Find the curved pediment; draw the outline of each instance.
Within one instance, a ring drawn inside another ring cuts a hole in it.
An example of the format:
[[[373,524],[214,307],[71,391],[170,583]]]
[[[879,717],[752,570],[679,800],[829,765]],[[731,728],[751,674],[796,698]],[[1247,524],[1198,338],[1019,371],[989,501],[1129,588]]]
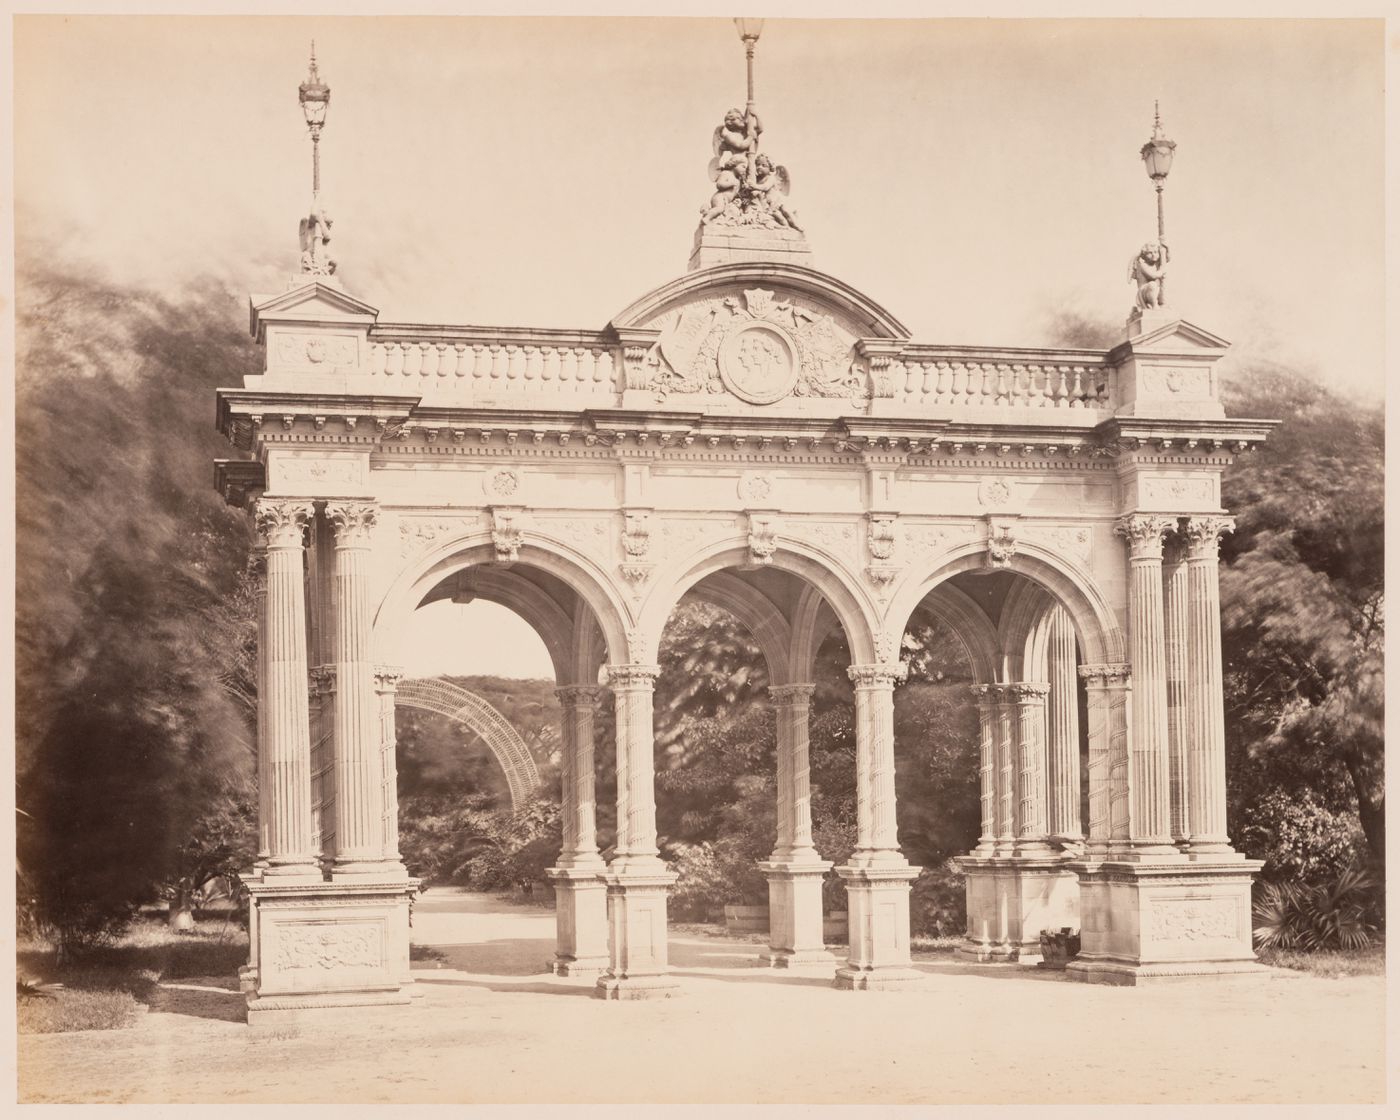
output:
[[[629,387],[682,396],[729,393],[750,405],[766,405],[791,396],[814,398],[865,398],[869,385],[868,354],[873,349],[899,345],[909,338],[907,329],[880,306],[834,278],[806,267],[765,262],[727,264],[693,272],[646,295],[609,324],[630,354]]]

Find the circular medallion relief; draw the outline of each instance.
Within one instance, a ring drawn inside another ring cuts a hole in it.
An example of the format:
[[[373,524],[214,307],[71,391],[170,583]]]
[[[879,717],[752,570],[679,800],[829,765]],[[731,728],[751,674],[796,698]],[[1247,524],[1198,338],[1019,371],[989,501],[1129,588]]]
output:
[[[719,368],[722,379],[729,390],[745,401],[756,404],[772,403],[788,395],[792,390],[797,379],[799,367],[796,345],[786,331],[770,322],[751,322],[728,336],[719,352]]]
[[[518,471],[513,468],[498,468],[487,473],[484,479],[484,490],[489,498],[509,499],[515,496],[520,489],[521,481]]]
[[[982,505],[994,507],[1006,505],[1012,496],[1011,486],[1004,480],[993,478],[984,480],[979,487],[979,500]]]

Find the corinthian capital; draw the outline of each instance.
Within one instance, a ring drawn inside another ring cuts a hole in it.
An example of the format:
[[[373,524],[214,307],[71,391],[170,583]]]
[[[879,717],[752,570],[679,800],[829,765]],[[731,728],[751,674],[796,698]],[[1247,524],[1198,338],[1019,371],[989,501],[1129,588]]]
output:
[[[257,499],[254,518],[257,531],[269,548],[283,548],[302,547],[305,529],[313,513],[312,502],[302,499],[264,498]]]
[[[797,706],[809,704],[815,688],[814,684],[800,683],[769,686],[768,692],[773,703],[780,706]]]
[[[1183,531],[1187,541],[1187,557],[1194,559],[1214,559],[1218,557],[1219,542],[1222,534],[1233,531],[1235,527],[1235,519],[1227,516],[1193,516],[1185,520]]]
[[[904,681],[908,671],[907,665],[897,662],[884,662],[882,663],[850,666],[847,671],[849,679],[859,688],[891,688],[895,685]]]
[[[616,689],[652,689],[661,671],[659,665],[633,664],[623,664],[621,665],[607,665],[606,670],[610,686]]]
[[[377,523],[378,510],[375,503],[360,501],[327,502],[325,509],[327,518],[334,527],[337,547],[364,547],[368,544],[370,532]]]
[[[405,675],[402,666],[376,665],[373,670],[373,674],[376,691],[394,691]]]
[[[1156,515],[1131,514],[1120,518],[1115,525],[1115,532],[1128,540],[1132,559],[1161,559],[1163,552],[1163,545],[1166,533],[1175,527],[1174,519]]]
[[[595,710],[603,705],[609,697],[609,690],[601,686],[576,684],[557,687],[554,691],[561,705],[566,711],[584,709]]]
[[[1130,680],[1130,666],[1125,663],[1082,664],[1078,669],[1079,675],[1086,685],[1091,687],[1126,686]]]
[[[1008,698],[1018,703],[1037,703],[1044,702],[1049,695],[1050,687],[1048,683],[1042,682],[1016,682],[1006,685]]]

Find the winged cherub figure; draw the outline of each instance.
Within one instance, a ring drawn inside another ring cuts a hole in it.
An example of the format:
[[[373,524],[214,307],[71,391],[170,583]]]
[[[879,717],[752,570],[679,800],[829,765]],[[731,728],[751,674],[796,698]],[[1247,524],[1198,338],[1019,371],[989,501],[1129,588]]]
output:
[[[790,189],[790,178],[785,166],[775,166],[767,154],[760,154],[755,160],[755,179],[748,187],[754,197],[764,199],[769,211],[780,224],[802,233],[802,227],[797,223],[794,212],[787,205],[787,195]]]
[[[1135,306],[1140,309],[1163,307],[1162,284],[1166,265],[1169,260],[1169,249],[1165,241],[1145,243],[1130,265],[1129,279],[1138,285]]]
[[[716,189],[708,207],[702,210],[702,223],[707,223],[722,214],[729,203],[737,197],[746,180],[752,178],[752,157],[757,151],[762,125],[756,113],[745,114],[736,107],[727,112],[723,123],[715,129],[713,143],[715,156],[711,161],[709,170]]]

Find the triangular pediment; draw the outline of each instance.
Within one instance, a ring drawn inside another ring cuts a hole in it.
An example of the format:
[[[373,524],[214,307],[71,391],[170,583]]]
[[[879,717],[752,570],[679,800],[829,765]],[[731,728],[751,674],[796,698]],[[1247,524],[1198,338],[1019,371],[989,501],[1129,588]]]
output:
[[[280,293],[254,295],[250,297],[250,328],[255,337],[259,337],[262,322],[269,319],[317,322],[344,323],[348,320],[372,324],[378,317],[378,309],[336,287],[317,280],[313,280]]]
[[[1226,340],[1186,320],[1175,320],[1161,325],[1132,339],[1128,343],[1135,352],[1150,351],[1207,351],[1217,353],[1227,350],[1231,344]]]

